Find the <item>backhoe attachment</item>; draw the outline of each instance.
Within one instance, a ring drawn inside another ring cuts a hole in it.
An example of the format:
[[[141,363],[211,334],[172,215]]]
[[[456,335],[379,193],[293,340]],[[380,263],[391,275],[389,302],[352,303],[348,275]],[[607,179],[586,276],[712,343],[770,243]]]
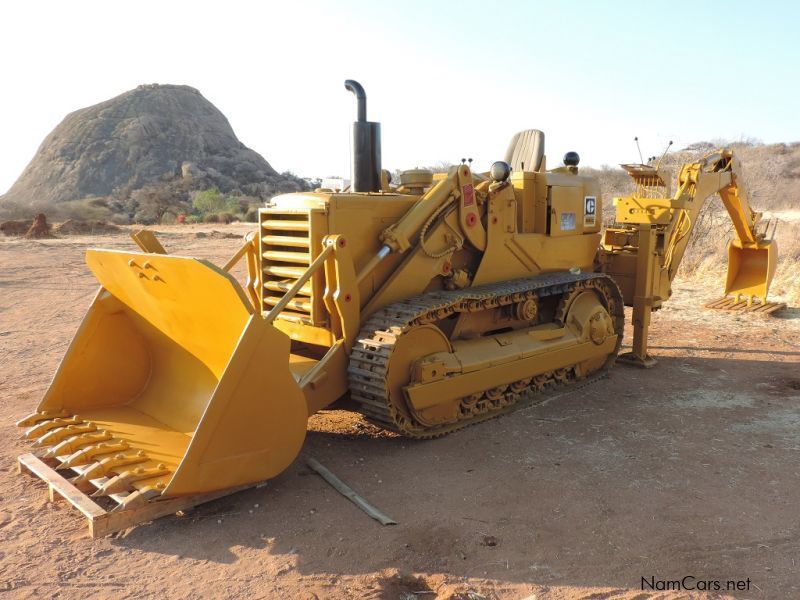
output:
[[[735,236],[728,246],[728,267],[724,297],[705,306],[716,309],[739,310],[769,314],[786,307],[781,303],[768,302],[767,295],[777,264],[777,244],[758,229],[762,214],[752,210],[741,177],[741,168],[731,150],[723,149],[707,155],[696,162],[683,164],[677,179],[677,191],[671,195],[669,178],[660,165],[640,164],[622,165],[637,185],[633,195],[615,199],[617,227],[606,229],[600,256],[603,271],[613,276],[620,285],[626,305],[633,306],[633,349],[619,356],[619,361],[647,367],[656,363],[647,351],[650,314],[672,296],[671,284],[677,273],[705,200],[715,193],[719,194],[733,225]]]

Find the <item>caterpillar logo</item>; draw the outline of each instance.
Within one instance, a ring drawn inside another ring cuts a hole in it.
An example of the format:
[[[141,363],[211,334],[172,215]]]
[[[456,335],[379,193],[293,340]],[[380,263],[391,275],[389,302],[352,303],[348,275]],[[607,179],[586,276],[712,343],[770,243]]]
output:
[[[596,196],[586,196],[584,199],[584,227],[594,227],[596,224]]]

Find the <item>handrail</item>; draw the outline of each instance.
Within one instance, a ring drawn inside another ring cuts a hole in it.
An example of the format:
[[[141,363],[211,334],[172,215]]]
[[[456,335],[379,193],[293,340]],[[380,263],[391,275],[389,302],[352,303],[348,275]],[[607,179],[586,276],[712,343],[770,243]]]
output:
[[[230,259],[226,263],[222,268],[223,271],[229,272],[247,252],[251,250],[253,241],[255,234],[254,232],[250,232],[244,236],[244,243]]]
[[[249,232],[244,237],[244,243],[236,252],[225,264],[222,268],[223,271],[228,272],[245,256],[247,257],[247,275],[244,287],[248,295],[253,308],[257,311],[259,310],[260,302],[256,286],[259,280],[257,269],[256,250],[255,244],[256,232]]]

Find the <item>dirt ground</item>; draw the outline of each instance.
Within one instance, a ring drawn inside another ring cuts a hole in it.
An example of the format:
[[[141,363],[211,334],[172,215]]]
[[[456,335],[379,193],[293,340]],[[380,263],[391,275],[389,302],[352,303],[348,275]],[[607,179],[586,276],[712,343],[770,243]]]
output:
[[[132,248],[125,233],[42,240],[0,239],[0,588],[15,598],[235,597],[240,598],[540,598],[567,599],[700,597],[704,594],[642,591],[642,580],[748,580],[750,589],[729,594],[737,598],[800,598],[800,309],[786,310],[780,318],[749,318],[700,308],[720,293],[696,283],[680,283],[669,306],[654,317],[651,340],[659,365],[647,371],[619,365],[603,380],[438,440],[417,442],[382,434],[351,413],[329,410],[311,418],[305,450],[291,468],[268,484],[97,541],[86,538],[86,523],[66,502],[48,503],[42,482],[16,473],[15,457],[28,449],[13,421],[35,409],[97,286],[82,261],[85,247]],[[235,251],[246,225],[162,227],[161,239],[169,251],[222,261]],[[315,457],[399,523],[382,528],[305,467],[307,457]]]

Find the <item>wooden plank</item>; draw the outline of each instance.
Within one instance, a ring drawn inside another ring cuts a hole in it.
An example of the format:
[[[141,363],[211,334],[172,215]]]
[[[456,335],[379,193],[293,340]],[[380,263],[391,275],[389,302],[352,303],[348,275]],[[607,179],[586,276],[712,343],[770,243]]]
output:
[[[708,309],[709,308],[720,310],[729,310],[736,302],[734,298],[728,297],[723,297],[716,300],[710,302],[705,305]]]
[[[726,297],[723,297],[710,302],[705,305],[707,308],[718,309],[725,305],[730,299]]]
[[[761,315],[770,315],[780,310],[784,309],[787,305],[784,303],[768,302],[764,303],[755,303],[748,306],[746,300],[737,300],[731,297],[724,297],[704,304],[706,308],[717,310],[732,311],[740,311],[760,314]]]
[[[65,499],[89,519],[93,519],[105,514],[105,511],[71,483],[33,454],[28,453],[18,457],[18,462],[21,472],[26,471],[38,477],[48,484],[50,497],[54,498],[55,492]]]
[[[786,303],[772,303],[775,305],[764,311],[764,314],[770,315],[780,310],[786,309],[787,305]]]
[[[748,309],[751,312],[763,314],[773,307],[776,303],[771,302],[762,303],[754,304]]]
[[[107,511],[51,467],[33,454],[28,453],[18,457],[18,469],[20,473],[26,472],[39,478],[48,485],[48,492],[52,501],[63,498],[80,511],[87,520],[90,536],[94,539],[164,516],[192,508],[198,505],[259,485],[255,483],[207,494],[199,494],[161,500],[154,500],[144,505],[129,509],[122,509],[119,504],[112,511]],[[125,496],[116,494],[111,497],[118,502]]]
[[[256,483],[209,494],[202,494],[186,496],[162,500],[154,500],[145,505],[131,509],[106,512],[102,515],[92,519],[89,524],[91,536],[93,540],[130,527],[184,510],[191,509],[201,504],[250,488]]]
[[[764,303],[756,305],[755,305],[751,309],[752,312],[759,313],[763,313],[768,310],[772,307],[773,303],[769,302],[768,303]]]

